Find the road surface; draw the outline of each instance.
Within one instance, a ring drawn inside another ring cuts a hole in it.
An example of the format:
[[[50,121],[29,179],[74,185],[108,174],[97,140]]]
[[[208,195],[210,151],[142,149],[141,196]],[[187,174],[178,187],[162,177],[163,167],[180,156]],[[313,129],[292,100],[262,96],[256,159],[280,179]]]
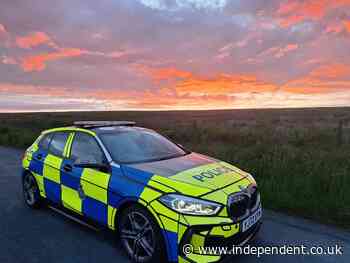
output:
[[[129,262],[118,241],[113,234],[103,231],[97,232],[79,224],[49,209],[33,210],[26,207],[22,200],[20,178],[20,160],[23,153],[19,150],[13,149],[0,146],[0,186],[0,263],[12,262],[24,263],[47,262],[53,263],[72,262],[76,263],[83,262]],[[303,245],[309,248],[313,246],[341,246],[343,254],[338,256],[264,255],[259,258],[255,255],[242,255],[229,258],[224,262],[272,262],[282,262],[286,263],[303,262],[314,263],[343,262],[350,262],[350,233],[343,230],[314,223],[311,221],[292,217],[269,211],[264,211],[264,223],[257,239],[251,245],[262,246]]]

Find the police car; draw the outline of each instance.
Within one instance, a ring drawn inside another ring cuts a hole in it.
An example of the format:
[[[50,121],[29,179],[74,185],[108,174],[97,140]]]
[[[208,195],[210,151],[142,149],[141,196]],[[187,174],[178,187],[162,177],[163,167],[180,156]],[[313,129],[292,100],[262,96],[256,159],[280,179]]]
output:
[[[70,127],[56,128],[42,132],[38,139],[26,150],[23,160],[23,192],[25,203],[32,208],[37,208],[47,204],[87,222],[105,226],[117,233],[127,253],[134,262],[170,261],[175,262],[214,262],[220,260],[223,256],[215,253],[203,254],[201,248],[217,246],[242,245],[252,239],[259,230],[262,212],[260,197],[256,182],[251,175],[228,163],[190,151],[152,130],[136,126],[134,122],[116,121],[112,122],[102,121],[84,121],[75,123]]]

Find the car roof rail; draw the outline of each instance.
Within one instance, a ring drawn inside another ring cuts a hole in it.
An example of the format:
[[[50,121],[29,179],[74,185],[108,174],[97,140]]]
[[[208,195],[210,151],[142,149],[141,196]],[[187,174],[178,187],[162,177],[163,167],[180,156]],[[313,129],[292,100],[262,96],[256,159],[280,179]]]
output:
[[[81,128],[94,128],[103,127],[122,126],[135,126],[136,122],[130,121],[76,121],[72,124],[76,127]]]

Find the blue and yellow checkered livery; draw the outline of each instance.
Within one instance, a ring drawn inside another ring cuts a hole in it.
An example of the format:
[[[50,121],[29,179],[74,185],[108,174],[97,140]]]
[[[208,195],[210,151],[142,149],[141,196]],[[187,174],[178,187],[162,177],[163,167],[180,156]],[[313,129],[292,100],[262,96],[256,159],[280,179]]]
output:
[[[62,157],[58,157],[38,147],[38,140],[28,149],[23,160],[24,173],[29,172],[35,177],[41,197],[104,225],[113,230],[117,228],[119,210],[129,205],[137,203],[148,209],[158,224],[164,237],[168,260],[174,262],[214,262],[220,259],[221,255],[203,255],[198,253],[198,248],[219,240],[223,242],[241,234],[241,225],[229,216],[228,198],[233,193],[239,192],[243,188],[256,184],[254,180],[250,175],[227,163],[207,158],[201,155],[193,153],[188,156],[181,163],[170,163],[172,167],[164,177],[160,168],[143,165],[121,165],[113,163],[111,171],[104,172],[89,168],[76,168],[74,174],[67,173],[64,168],[67,164],[73,164],[70,158],[70,149],[76,132],[83,132],[95,137],[98,136],[94,131],[80,128],[71,127],[50,130],[43,133],[39,139],[46,134],[63,131],[69,133]],[[198,216],[181,214],[169,208],[159,200],[162,195],[175,193],[217,202],[222,204],[223,208],[216,216]],[[181,248],[186,244],[190,244],[193,248],[193,253],[185,255]]]

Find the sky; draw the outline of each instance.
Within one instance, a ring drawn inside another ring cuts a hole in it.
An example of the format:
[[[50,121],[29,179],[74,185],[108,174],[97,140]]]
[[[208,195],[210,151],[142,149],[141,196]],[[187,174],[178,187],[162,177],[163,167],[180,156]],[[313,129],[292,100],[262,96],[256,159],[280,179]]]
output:
[[[129,0],[62,0],[58,1],[30,0],[1,1],[0,16],[0,112],[95,110],[167,110],[249,108],[310,107],[333,106],[350,106],[350,0]]]

